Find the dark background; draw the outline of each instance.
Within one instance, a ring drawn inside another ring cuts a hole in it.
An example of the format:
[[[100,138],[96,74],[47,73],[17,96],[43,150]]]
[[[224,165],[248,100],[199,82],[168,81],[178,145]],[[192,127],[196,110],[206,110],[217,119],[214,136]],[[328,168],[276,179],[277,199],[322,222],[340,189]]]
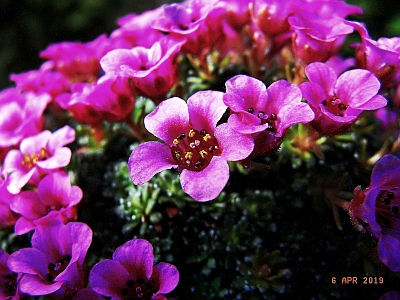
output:
[[[47,0],[1,0],[0,9],[0,89],[12,85],[8,79],[10,73],[19,73],[38,68],[43,61],[38,58],[38,53],[52,43],[64,41],[81,41],[86,42],[94,39],[102,33],[109,33],[116,28],[116,20],[120,17],[129,13],[139,13],[149,9],[155,8],[163,4],[175,2],[171,0],[84,0],[65,0],[61,1]],[[400,36],[400,7],[397,0],[352,0],[347,2],[361,6],[366,14],[359,20],[366,22],[372,36],[376,39],[382,36]]]

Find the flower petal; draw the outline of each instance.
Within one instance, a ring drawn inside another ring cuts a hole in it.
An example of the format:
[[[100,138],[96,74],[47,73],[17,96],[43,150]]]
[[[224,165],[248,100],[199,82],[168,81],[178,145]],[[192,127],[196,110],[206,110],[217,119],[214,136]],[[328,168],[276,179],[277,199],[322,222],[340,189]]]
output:
[[[52,154],[54,153],[56,149],[61,148],[61,147],[74,141],[75,139],[75,130],[72,128],[68,126],[64,126],[56,131],[52,133],[52,134],[47,144],[47,150]]]
[[[180,178],[183,191],[189,195],[194,199],[201,202],[215,199],[221,192],[225,186],[229,178],[229,167],[227,161],[223,158],[219,156],[214,156],[209,165],[205,169],[200,172],[196,172],[192,171],[186,169],[182,171]]]
[[[18,286],[22,293],[24,293],[35,296],[35,295],[39,296],[40,295],[47,295],[56,291],[60,289],[64,283],[65,282],[56,282],[51,284],[47,284],[44,279],[41,278],[33,275],[28,274],[24,274],[21,278]]]
[[[232,128],[228,123],[220,124],[216,129],[215,134],[221,149],[221,157],[228,161],[237,161],[248,157],[254,148],[254,141],[251,136],[242,134],[235,131]]]
[[[146,129],[158,138],[170,145],[172,145],[173,140],[182,132],[186,132],[190,129],[189,118],[189,114],[186,102],[184,100],[177,97],[174,97],[163,101],[156,107],[154,111],[149,114],[145,117],[144,122]]]
[[[400,249],[400,241],[399,239],[387,234],[383,234],[379,240],[378,245],[378,255],[381,261],[387,266],[394,272],[400,271],[400,257],[399,253]]]
[[[47,273],[47,264],[48,260],[45,254],[37,249],[31,248],[23,248],[11,254],[8,260],[8,266],[13,272],[18,273],[22,273],[35,275],[38,274],[43,275]]]
[[[146,240],[142,239],[133,239],[121,246],[116,249],[113,255],[113,260],[117,261],[123,265],[135,281],[140,278],[147,280],[151,277],[154,260],[153,249],[152,245]]]
[[[213,133],[218,122],[226,111],[227,107],[223,102],[223,93],[215,91],[201,91],[194,94],[189,98],[187,103],[189,114],[189,119],[191,124],[194,128],[198,130],[205,129],[208,133]]]
[[[156,287],[158,287],[156,294],[166,294],[172,291],[177,285],[179,281],[179,272],[175,266],[168,263],[159,263],[153,267],[153,271],[151,279],[155,284]]]
[[[322,86],[327,96],[334,96],[334,88],[337,78],[337,76],[335,72],[332,68],[325,64],[320,62],[315,62],[308,65],[305,69],[306,75],[310,81]]]
[[[368,101],[377,94],[380,88],[380,83],[374,74],[367,70],[355,69],[357,70],[351,70],[344,73],[338,78],[336,85],[336,96],[340,99],[346,104],[354,108],[357,108]]]
[[[255,78],[245,75],[237,75],[226,81],[225,85],[226,87],[226,93],[224,96],[224,102],[231,110],[235,112],[246,111],[250,108],[254,108],[254,111],[258,111],[257,107],[263,109],[264,103],[260,103],[259,98],[260,94],[266,90],[265,84],[261,81]]]
[[[177,166],[172,157],[170,148],[166,145],[162,143],[158,142],[147,142],[140,144],[131,154],[128,163],[128,167],[130,174],[131,181],[135,184],[142,184],[148,181],[157,173],[164,170],[172,168]]]
[[[383,189],[389,189],[400,186],[400,159],[393,155],[389,154],[382,157],[375,165],[372,170],[370,186],[373,187],[379,186]]]
[[[72,154],[70,149],[66,147],[61,147],[63,148],[58,148],[51,157],[42,161],[39,161],[35,164],[42,169],[47,170],[51,170],[56,169],[62,167],[64,167],[69,164]]]

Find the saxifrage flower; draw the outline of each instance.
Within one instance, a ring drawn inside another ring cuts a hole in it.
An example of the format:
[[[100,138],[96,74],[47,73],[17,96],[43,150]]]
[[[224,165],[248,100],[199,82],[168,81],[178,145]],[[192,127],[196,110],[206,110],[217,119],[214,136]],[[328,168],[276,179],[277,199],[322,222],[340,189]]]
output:
[[[70,143],[75,140],[75,133],[74,129],[68,126],[64,126],[53,133],[47,130],[35,135],[24,139],[20,145],[19,150],[15,149],[9,151],[5,157],[2,171],[9,174],[9,180],[6,188],[12,193],[17,194],[28,182],[36,185],[45,174],[55,171],[67,165],[70,161],[72,153],[68,147],[62,147]]]
[[[345,132],[352,126],[359,116],[365,110],[374,110],[386,106],[387,100],[382,96],[378,94],[380,87],[380,82],[371,71],[356,69],[345,72],[338,77],[334,70],[326,64],[317,62],[308,65],[305,69],[306,74],[310,82],[304,82],[299,86],[304,97],[315,112],[315,118],[310,124],[323,135],[330,135],[341,134]]]
[[[49,225],[37,227],[31,239],[32,248],[23,248],[11,254],[8,260],[8,266],[12,271],[21,275],[18,282],[21,292],[34,296],[51,294],[54,299],[71,299],[74,294],[79,290],[85,288],[87,284],[87,266],[84,264],[86,253],[92,241],[92,231],[86,224],[78,222],[70,222],[65,225],[59,222]]]
[[[116,249],[113,255],[112,260],[108,259],[101,261],[94,266],[90,272],[89,281],[92,288],[95,292],[108,297],[112,297],[113,300],[136,299],[151,300],[149,299],[166,300],[167,298],[162,295],[170,292],[175,288],[179,281],[179,273],[175,266],[168,263],[159,263],[153,267],[154,260],[153,247],[148,241],[141,239],[133,239]]]
[[[23,191],[14,197],[10,206],[13,211],[21,215],[15,225],[15,232],[19,235],[24,234],[34,229],[40,224],[45,225],[56,220],[65,223],[72,221],[76,221],[77,217],[77,205],[82,198],[83,194],[81,189],[77,186],[72,186],[68,174],[62,171],[51,173],[42,179],[39,183],[36,191]]]
[[[400,271],[400,214],[399,210],[400,206],[400,159],[393,155],[389,154],[382,157],[375,165],[372,171],[370,186],[362,191],[361,186],[356,187],[354,191],[354,197],[350,203],[349,212],[352,221],[357,228],[362,231],[366,231],[378,240],[378,255],[381,261],[393,271],[396,272]]]
[[[246,75],[238,75],[226,81],[226,92],[223,97],[223,101],[230,109],[232,114],[227,121],[233,129],[239,133],[251,135],[255,142],[255,154],[268,154],[273,152],[278,149],[288,128],[292,125],[300,123],[307,123],[313,120],[314,116],[313,112],[307,103],[302,102],[302,96],[299,88],[284,80],[280,80],[272,84],[267,88],[264,83],[257,79]]]
[[[222,101],[223,93],[214,91],[202,91],[191,96],[186,103],[184,100],[176,97],[165,100],[158,105],[154,111],[145,117],[145,127],[153,134],[166,143],[152,141],[141,144],[131,154],[128,164],[131,179],[134,184],[142,184],[148,181],[157,173],[163,170],[174,168],[178,169],[183,190],[197,201],[207,201],[216,198],[225,186],[229,178],[229,170],[228,161],[237,161],[245,158],[252,152],[254,144],[252,138],[236,132],[226,123],[217,126],[217,122],[221,119],[227,108]]]

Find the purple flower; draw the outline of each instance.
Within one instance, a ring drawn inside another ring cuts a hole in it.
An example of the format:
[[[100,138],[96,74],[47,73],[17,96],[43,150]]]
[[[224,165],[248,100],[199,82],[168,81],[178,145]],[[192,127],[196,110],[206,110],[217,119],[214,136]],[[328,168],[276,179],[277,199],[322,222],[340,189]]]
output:
[[[400,81],[400,37],[387,38],[383,37],[380,38],[376,41],[371,38],[363,25],[357,22],[347,22],[357,30],[361,37],[361,44],[355,44],[356,54],[355,53],[356,61],[356,67],[366,69],[372,72],[380,79],[383,88],[394,88]]]
[[[17,88],[9,88],[0,92],[0,149],[19,144],[23,138],[36,134],[42,130],[43,117],[43,113],[51,99],[48,95],[43,94],[38,96],[33,93],[21,93]]]
[[[20,298],[17,286],[17,274],[13,272],[8,268],[7,263],[9,256],[5,251],[0,249],[0,298],[7,300],[19,300]]]
[[[21,249],[11,254],[8,261],[8,266],[13,272],[17,273],[21,276],[18,282],[21,292],[34,296],[51,294],[56,299],[71,299],[76,292],[87,286],[87,268],[84,262],[87,251],[91,243],[92,237],[92,231],[86,224],[77,222],[71,222],[65,225],[61,223],[45,226],[38,226],[33,235],[31,241],[32,247]]]
[[[24,234],[34,229],[39,225],[45,225],[56,220],[65,223],[77,220],[77,205],[83,197],[82,190],[76,186],[71,186],[70,180],[68,174],[64,172],[55,172],[49,174],[40,181],[37,188],[37,192],[33,191],[23,191],[14,197],[10,206],[13,211],[21,215],[15,225],[15,233],[19,235]]]
[[[229,167],[227,161],[235,161],[243,159],[249,155],[253,149],[253,142],[251,138],[236,132],[226,123],[215,127],[227,108],[222,102],[223,93],[214,91],[202,91],[191,96],[187,102],[176,97],[161,102],[152,113],[145,117],[145,127],[154,135],[166,143],[147,142],[140,145],[132,152],[128,164],[131,179],[134,184],[142,184],[148,181],[158,172],[172,168],[178,168],[182,187],[185,192],[197,201],[207,201],[216,198],[225,186],[229,178]]]
[[[112,79],[106,80],[100,83],[76,83],[71,86],[71,93],[64,93],[57,96],[56,101],[62,108],[70,111],[73,118],[82,123],[94,125],[98,125],[104,120],[111,122],[116,122],[122,120],[131,113],[135,102],[135,96],[133,90],[133,86],[127,78],[116,77]]]
[[[311,125],[322,134],[327,135],[341,134],[347,131],[357,119],[364,110],[374,110],[383,107],[387,104],[387,100],[382,96],[377,94],[380,88],[380,82],[370,71],[357,69],[345,72],[338,77],[333,69],[326,64],[317,62],[308,65],[305,70],[307,76],[310,82],[303,83],[299,86],[304,96],[314,111],[316,116]]]
[[[19,150],[10,150],[5,157],[3,167],[3,172],[9,173],[9,180],[7,188],[11,193],[16,194],[20,191],[23,186],[29,182],[33,184],[37,184],[43,175],[66,166],[70,162],[71,156],[71,149],[62,146],[70,143],[75,140],[75,131],[70,126],[65,126],[52,133],[46,130],[36,135],[26,138],[21,142]]]
[[[354,197],[350,204],[349,211],[351,219],[356,228],[362,231],[366,231],[378,240],[378,255],[381,261],[393,271],[396,272],[400,271],[400,215],[399,211],[400,203],[400,159],[390,154],[384,156],[377,162],[372,171],[370,185],[367,189],[362,190],[360,186],[356,187],[354,191]]]
[[[149,299],[166,300],[167,298],[162,295],[170,292],[175,288],[179,281],[179,273],[175,266],[161,262],[153,267],[154,258],[152,245],[148,241],[141,239],[134,239],[117,248],[113,255],[113,260],[106,259],[96,264],[92,269],[89,277],[90,285],[94,291],[104,296],[110,297],[114,300],[133,299]]]
[[[105,74],[98,82],[102,82],[110,78],[114,78],[118,76],[131,79],[138,94],[158,100],[164,98],[165,95],[177,81],[177,67],[174,63],[175,56],[179,51],[183,43],[182,41],[167,39],[162,39],[154,44],[150,49],[139,46],[129,49],[116,49],[109,52],[102,58],[100,62]]]
[[[260,80],[244,75],[238,75],[226,81],[226,92],[223,97],[223,101],[230,109],[232,114],[227,121],[236,132],[252,135],[255,141],[255,152],[252,154],[264,154],[273,152],[278,148],[288,128],[292,125],[300,123],[308,123],[314,118],[314,114],[308,104],[302,102],[301,93],[300,89],[286,81],[282,80],[273,83],[267,88]]]

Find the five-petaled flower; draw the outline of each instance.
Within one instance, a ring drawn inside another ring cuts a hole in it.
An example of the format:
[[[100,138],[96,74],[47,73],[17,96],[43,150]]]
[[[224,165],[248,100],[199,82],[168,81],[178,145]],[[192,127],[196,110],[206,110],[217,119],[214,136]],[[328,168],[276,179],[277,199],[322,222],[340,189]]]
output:
[[[250,135],[254,138],[255,144],[255,150],[252,154],[259,155],[270,154],[278,149],[288,128],[292,125],[300,123],[307,123],[313,120],[314,114],[308,104],[302,102],[302,96],[299,88],[284,80],[280,80],[272,84],[267,88],[263,82],[255,78],[244,75],[238,75],[226,81],[226,92],[223,97],[223,101],[230,109],[232,113],[228,120],[231,127],[237,132]]]
[[[60,171],[52,173],[43,178],[39,183],[36,191],[22,191],[17,195],[13,199],[10,206],[13,211],[21,215],[15,224],[15,232],[19,235],[24,234],[34,229],[39,224],[44,226],[50,222],[58,220],[64,223],[71,221],[76,221],[77,217],[77,205],[82,198],[83,194],[81,189],[76,186],[72,186],[68,174]]]
[[[180,173],[181,184],[184,191],[197,201],[207,201],[216,198],[225,186],[229,178],[229,167],[227,161],[237,161],[245,158],[252,152],[254,144],[252,138],[236,132],[226,123],[216,126],[227,109],[223,102],[223,93],[214,91],[202,91],[191,96],[187,102],[177,97],[165,100],[151,113],[145,117],[145,127],[154,135],[166,143],[152,141],[141,144],[131,154],[128,164],[131,179],[134,184],[142,184],[148,181],[158,172],[172,168],[177,168]]]
[[[84,262],[87,251],[91,243],[92,237],[92,231],[86,224],[78,222],[70,222],[65,225],[58,222],[51,225],[41,226],[37,227],[31,239],[32,248],[23,248],[11,254],[8,260],[8,266],[10,270],[20,275],[18,285],[21,292],[31,295],[47,295],[51,294],[55,299],[71,299],[74,294],[79,290],[85,288],[87,283],[87,268]]]
[[[112,297],[113,300],[132,299],[139,299],[148,300],[152,299],[163,300],[168,299],[162,295],[170,292],[175,288],[179,281],[179,273],[175,266],[168,263],[159,263],[153,266],[154,259],[153,248],[151,244],[147,241],[142,239],[134,239],[129,241],[115,250],[112,260],[108,259],[102,260],[93,267],[90,273],[89,279],[90,285],[95,292],[108,297]]]
[[[359,186],[354,189],[354,197],[350,204],[349,213],[353,223],[359,230],[369,232],[374,238],[378,239],[378,255],[381,261],[393,271],[396,272],[400,271],[400,214],[399,210],[400,206],[400,159],[390,154],[384,156],[377,162],[372,171],[371,177],[370,186],[364,190]]]
[[[377,94],[380,88],[380,82],[370,71],[358,69],[347,71],[342,74],[338,77],[334,70],[326,64],[317,62],[308,65],[305,69],[306,74],[310,82],[304,82],[299,86],[305,98],[315,112],[315,118],[310,124],[323,135],[332,135],[341,134],[345,132],[352,126],[359,116],[365,110],[374,110],[386,106],[387,100],[382,96]]]
[[[9,179],[7,188],[10,192],[15,194],[19,193],[22,187],[29,183],[36,185],[44,175],[66,166],[70,162],[71,156],[71,149],[62,146],[70,143],[75,140],[75,130],[69,126],[65,126],[52,133],[47,129],[38,134],[24,139],[20,145],[19,150],[15,149],[9,151],[5,157],[2,171],[9,174]]]

